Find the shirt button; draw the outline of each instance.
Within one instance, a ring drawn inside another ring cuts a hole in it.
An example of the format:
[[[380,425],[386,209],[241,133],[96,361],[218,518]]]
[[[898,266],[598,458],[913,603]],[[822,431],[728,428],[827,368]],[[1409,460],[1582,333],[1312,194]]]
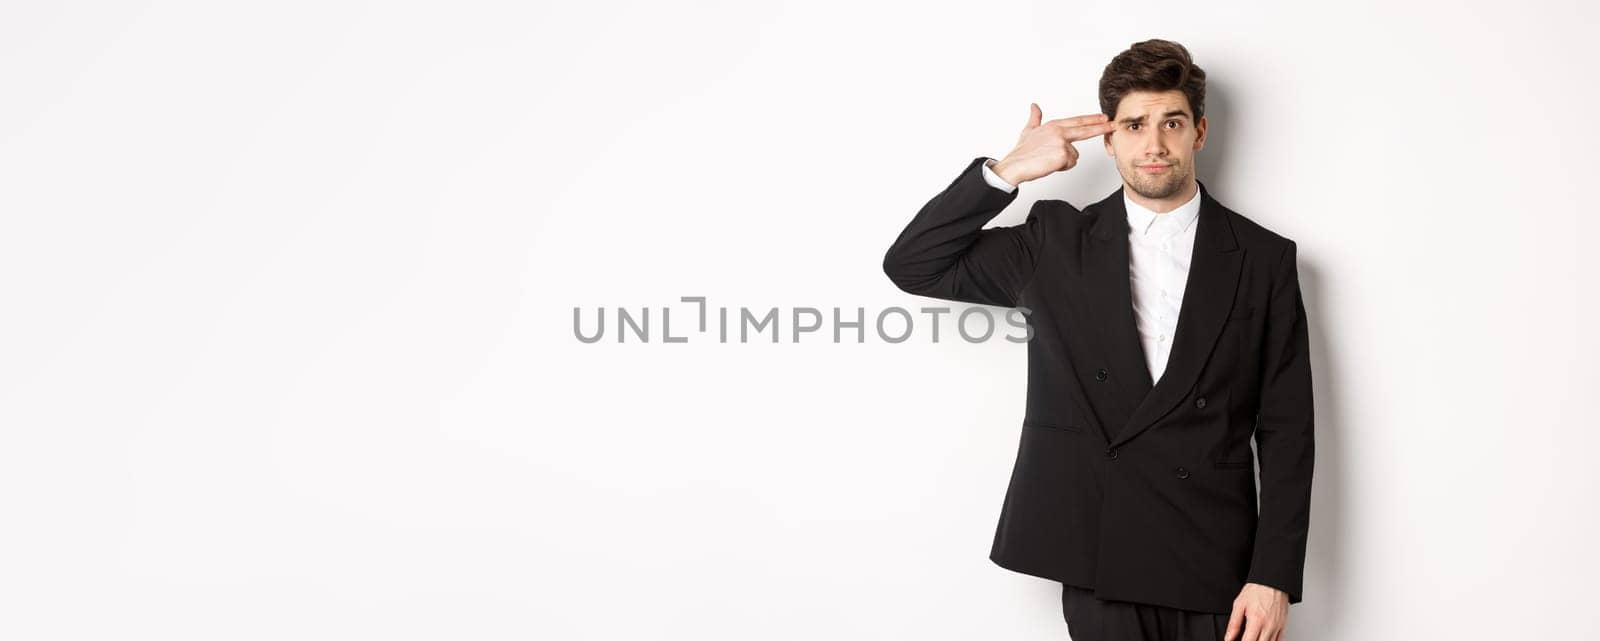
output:
[[[1178,478],[1183,479],[1187,479],[1190,475],[1189,471],[1182,467],[1178,467],[1175,471]]]
[[[1203,396],[1196,399],[1195,406],[1200,409],[1205,409],[1207,402]]]
[[[1102,382],[1106,380],[1108,376],[1107,370],[1102,368],[1096,372],[1096,380]]]
[[[1114,460],[1118,458],[1118,452],[1115,448],[1111,448],[1106,451],[1106,458]]]

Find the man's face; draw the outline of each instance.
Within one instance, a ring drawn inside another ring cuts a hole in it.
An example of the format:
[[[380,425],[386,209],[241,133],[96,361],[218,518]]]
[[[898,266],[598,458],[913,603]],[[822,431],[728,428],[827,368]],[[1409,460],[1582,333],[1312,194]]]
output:
[[[1181,90],[1171,90],[1163,92],[1133,91],[1122,98],[1112,119],[1118,126],[1116,130],[1103,136],[1107,153],[1113,157],[1118,170],[1126,185],[1145,198],[1156,199],[1172,198],[1181,194],[1194,177],[1194,153],[1203,147],[1207,120],[1202,117],[1196,124],[1186,96]]]

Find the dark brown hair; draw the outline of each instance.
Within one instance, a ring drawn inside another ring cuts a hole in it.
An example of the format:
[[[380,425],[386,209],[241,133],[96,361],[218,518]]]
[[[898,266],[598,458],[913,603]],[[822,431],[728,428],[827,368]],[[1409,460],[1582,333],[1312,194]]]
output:
[[[1157,38],[1135,43],[1111,60],[1104,70],[1099,83],[1099,100],[1102,111],[1110,119],[1115,119],[1117,106],[1125,95],[1133,91],[1156,91],[1181,90],[1186,96],[1193,111],[1193,119],[1197,122],[1204,114],[1205,72],[1195,64],[1186,48],[1178,43]]]

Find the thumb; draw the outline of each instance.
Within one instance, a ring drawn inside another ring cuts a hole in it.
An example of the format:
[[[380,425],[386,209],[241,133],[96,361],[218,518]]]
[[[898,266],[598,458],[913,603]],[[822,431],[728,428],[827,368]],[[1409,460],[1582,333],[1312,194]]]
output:
[[[1031,129],[1040,126],[1042,119],[1042,113],[1038,105],[1030,102],[1030,116],[1026,128]]]

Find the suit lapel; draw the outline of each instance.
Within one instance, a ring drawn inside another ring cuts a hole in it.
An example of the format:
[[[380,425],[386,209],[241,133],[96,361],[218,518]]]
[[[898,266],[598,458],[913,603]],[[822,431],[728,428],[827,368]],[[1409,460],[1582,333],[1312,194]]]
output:
[[[1122,188],[1093,205],[1100,212],[1090,231],[1090,237],[1084,252],[1085,285],[1094,325],[1097,329],[1108,372],[1106,382],[1113,386],[1117,407],[1106,413],[1105,427],[1112,432],[1104,435],[1108,442],[1115,436],[1123,421],[1151,390],[1152,385],[1136,326],[1131,299],[1131,293],[1127,218]]]
[[[1243,259],[1225,212],[1202,185],[1194,249],[1173,343],[1163,375],[1152,385],[1133,311],[1129,273],[1128,226],[1122,188],[1093,206],[1101,211],[1091,231],[1085,254],[1086,286],[1109,362],[1113,381],[1118,381],[1118,397],[1122,402],[1117,415],[1130,417],[1115,433],[1106,435],[1110,448],[1128,442],[1171,411],[1188,394],[1206,364],[1231,308]]]

